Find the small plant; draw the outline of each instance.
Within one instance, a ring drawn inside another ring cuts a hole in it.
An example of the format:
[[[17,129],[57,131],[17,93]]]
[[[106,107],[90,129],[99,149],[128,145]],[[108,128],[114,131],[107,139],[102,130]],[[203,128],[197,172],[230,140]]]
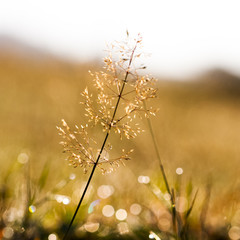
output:
[[[63,239],[67,238],[68,234],[86,193],[95,171],[97,167],[101,168],[103,173],[110,172],[130,158],[130,154],[132,153],[132,149],[126,150],[121,148],[121,154],[117,157],[113,157],[112,148],[112,144],[108,142],[110,134],[115,133],[121,138],[125,137],[128,139],[135,138],[142,130],[136,118],[149,117],[149,115],[155,115],[155,111],[151,108],[146,109],[144,106],[144,101],[156,97],[156,89],[153,87],[155,80],[148,76],[139,76],[136,70],[145,68],[144,66],[134,67],[134,64],[142,54],[139,51],[142,41],[140,34],[136,39],[132,40],[127,35],[127,40],[121,43],[117,42],[109,47],[109,56],[104,59],[104,71],[98,72],[91,74],[93,78],[95,87],[97,91],[97,99],[93,100],[93,95],[89,93],[87,87],[82,94],[84,100],[82,103],[86,112],[85,116],[89,119],[86,125],[76,126],[72,130],[64,120],[62,120],[62,127],[58,127],[59,133],[63,139],[62,143],[64,150],[68,155],[67,159],[70,165],[74,167],[83,167],[85,174],[91,167],[91,172],[86,185],[74,214]],[[105,136],[101,141],[90,136],[90,130],[98,125],[100,125],[103,132],[105,132]]]

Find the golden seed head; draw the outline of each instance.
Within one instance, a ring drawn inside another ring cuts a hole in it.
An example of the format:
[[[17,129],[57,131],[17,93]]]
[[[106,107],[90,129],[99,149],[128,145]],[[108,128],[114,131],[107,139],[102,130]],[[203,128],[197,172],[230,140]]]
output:
[[[84,172],[99,159],[98,164],[103,173],[111,171],[120,164],[124,164],[124,160],[129,160],[132,150],[128,151],[122,150],[122,156],[111,158],[111,154],[112,146],[109,144],[104,148],[101,154],[97,147],[97,142],[89,137],[89,128],[95,127],[96,125],[100,125],[103,131],[110,133],[111,130],[120,136],[121,140],[123,136],[129,139],[134,138],[143,131],[137,121],[137,118],[149,117],[151,115],[155,115],[156,110],[150,108],[146,110],[144,107],[144,101],[151,99],[156,97],[156,90],[154,87],[155,79],[151,77],[138,75],[136,67],[133,67],[135,59],[141,57],[142,53],[137,51],[141,45],[142,39],[140,34],[137,39],[124,41],[120,43],[117,42],[108,49],[108,55],[104,60],[104,71],[94,73],[90,73],[93,79],[97,94],[96,99],[89,92],[87,86],[82,93],[84,109],[89,125],[81,126],[80,128],[76,125],[73,131],[63,119],[62,121],[62,127],[56,127],[63,139],[61,143],[64,148],[64,152],[68,153],[67,161],[74,167],[78,166],[83,167]],[[108,169],[104,166],[107,164],[110,166]]]

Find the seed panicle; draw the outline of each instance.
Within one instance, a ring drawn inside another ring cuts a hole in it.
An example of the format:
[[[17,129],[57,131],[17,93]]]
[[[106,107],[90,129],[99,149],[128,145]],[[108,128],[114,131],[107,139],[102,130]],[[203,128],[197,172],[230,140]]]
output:
[[[89,129],[99,125],[104,132],[110,133],[111,130],[122,138],[125,137],[128,139],[134,138],[143,131],[136,118],[148,117],[155,114],[157,110],[150,108],[145,110],[143,102],[149,99],[155,98],[157,90],[154,87],[155,79],[149,76],[142,76],[138,75],[136,66],[134,66],[134,60],[141,57],[142,53],[137,51],[141,48],[142,39],[140,35],[132,41],[128,36],[126,41],[120,42],[116,42],[108,47],[108,56],[103,59],[104,63],[103,71],[96,72],[94,73],[90,72],[94,82],[94,86],[96,90],[96,98],[88,90],[87,86],[81,94],[83,100],[81,103],[84,107],[88,124],[80,127],[76,125],[74,129],[71,129],[66,122],[62,119],[62,127],[57,127],[59,133],[62,137],[61,145],[63,145],[64,152],[68,153],[67,161],[74,167],[82,167],[85,173],[92,166],[97,163],[103,173],[107,173],[116,169],[120,165],[124,165],[125,160],[130,160],[130,156],[133,150],[126,151],[122,148],[122,154],[118,157],[110,158],[112,147],[110,142],[104,147],[98,162],[97,159],[99,153],[97,141],[89,137]],[[118,111],[116,113],[116,103],[118,107]]]

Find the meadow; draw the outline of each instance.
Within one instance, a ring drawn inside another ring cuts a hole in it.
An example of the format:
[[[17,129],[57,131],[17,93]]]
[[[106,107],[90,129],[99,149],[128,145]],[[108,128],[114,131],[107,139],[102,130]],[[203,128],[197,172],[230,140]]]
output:
[[[118,140],[113,139],[113,151],[117,151],[114,146],[134,149],[131,159],[111,173],[102,175],[101,171],[97,169],[72,228],[70,239],[240,239],[239,166],[240,147],[240,78],[221,70],[215,70],[184,80],[164,79],[156,75],[157,98],[153,99],[153,106],[159,109],[155,117],[150,118],[155,138],[168,181],[175,194],[177,216],[176,223],[179,233],[177,237],[171,233],[172,225],[171,213],[169,211],[169,198],[149,130],[147,119],[141,119],[141,125],[145,131],[132,141]],[[71,219],[90,172],[84,174],[81,168],[73,168],[68,165],[59,143],[61,139],[56,128],[64,118],[69,125],[80,124],[85,121],[84,108],[80,103],[83,97],[79,94],[87,87],[94,93],[92,78],[88,71],[99,71],[102,66],[100,61],[81,63],[67,61],[50,55],[27,53],[3,52],[0,53],[0,213],[0,239],[45,239],[54,240],[62,238]],[[104,138],[96,133],[96,138]]]

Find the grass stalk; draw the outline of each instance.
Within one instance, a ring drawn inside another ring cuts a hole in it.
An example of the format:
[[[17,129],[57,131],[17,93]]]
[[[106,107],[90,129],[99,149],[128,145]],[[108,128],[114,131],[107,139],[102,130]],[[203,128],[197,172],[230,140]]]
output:
[[[110,121],[108,130],[102,145],[101,149],[99,153],[96,161],[93,166],[91,173],[89,177],[86,185],[83,192],[76,209],[66,232],[63,238],[63,240],[66,240],[68,236],[70,230],[72,226],[78,212],[89,186],[93,176],[98,163],[105,146],[110,133],[111,127],[112,129],[114,119],[117,112],[118,107],[126,84],[129,73],[130,68],[133,58],[135,50],[136,50],[137,44],[136,44],[132,51],[131,58],[130,56],[128,67],[126,71],[125,77],[119,94],[112,117],[111,121]]]
[[[148,116],[147,121],[151,136],[155,151],[158,159],[161,172],[164,182],[166,189],[171,198],[171,206],[172,216],[173,230],[176,235],[176,238],[178,238],[176,220],[176,216],[175,201],[174,192],[170,190],[170,186],[166,175],[165,171],[160,155],[158,147],[155,136],[153,130],[152,124],[150,119]],[[143,101],[144,107],[146,111],[147,109],[146,101]]]

